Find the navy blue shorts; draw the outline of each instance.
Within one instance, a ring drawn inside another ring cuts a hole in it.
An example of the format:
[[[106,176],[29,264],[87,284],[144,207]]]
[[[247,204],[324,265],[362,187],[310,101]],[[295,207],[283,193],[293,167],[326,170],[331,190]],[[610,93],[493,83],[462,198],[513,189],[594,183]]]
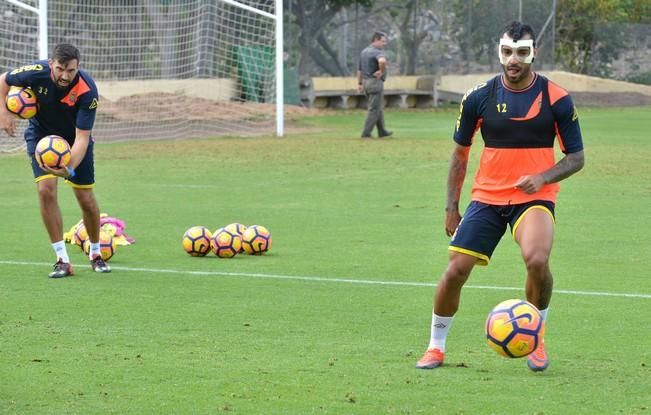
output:
[[[94,143],[92,139],[89,142],[86,153],[79,166],[75,169],[75,173],[74,177],[70,179],[66,179],[73,187],[84,188],[90,188],[94,186],[94,162],[93,151]],[[34,155],[36,145],[40,138],[48,134],[42,135],[37,132],[34,128],[28,127],[25,131],[25,137],[27,149],[27,153],[31,160],[31,164],[34,176],[36,182],[49,177],[56,177],[42,170],[38,164]]]
[[[507,225],[511,226],[511,232],[513,236],[521,219],[529,209],[544,209],[554,221],[554,203],[550,201],[536,200],[525,203],[509,205],[491,205],[476,201],[470,202],[460,223],[450,241],[449,250],[460,252],[477,257],[477,265],[487,265],[497,245],[506,231]]]

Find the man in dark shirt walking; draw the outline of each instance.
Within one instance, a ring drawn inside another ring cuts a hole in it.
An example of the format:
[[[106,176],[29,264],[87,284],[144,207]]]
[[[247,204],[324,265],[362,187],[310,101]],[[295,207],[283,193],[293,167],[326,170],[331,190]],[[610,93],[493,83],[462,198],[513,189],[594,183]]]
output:
[[[357,70],[358,92],[364,92],[367,97],[368,107],[368,112],[363,131],[361,135],[362,138],[369,138],[374,127],[377,126],[379,137],[387,137],[392,135],[392,132],[388,131],[385,126],[383,111],[384,89],[384,82],[386,78],[387,62],[384,51],[387,41],[386,35],[382,32],[374,32],[370,46],[362,50]]]

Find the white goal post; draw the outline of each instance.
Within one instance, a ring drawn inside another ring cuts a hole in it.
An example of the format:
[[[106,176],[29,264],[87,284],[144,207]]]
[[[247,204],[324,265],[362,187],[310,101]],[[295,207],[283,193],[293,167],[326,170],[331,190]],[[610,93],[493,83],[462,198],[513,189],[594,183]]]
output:
[[[203,138],[222,136],[284,135],[283,66],[283,0],[92,0],[81,2],[74,0],[0,0],[0,73],[47,57],[53,46],[61,42],[72,43],[81,50],[81,66],[94,77],[100,92],[100,104],[93,134],[97,141],[110,141]],[[28,123],[20,120],[16,138],[8,138],[0,130],[0,151],[13,151],[23,147],[22,131]]]

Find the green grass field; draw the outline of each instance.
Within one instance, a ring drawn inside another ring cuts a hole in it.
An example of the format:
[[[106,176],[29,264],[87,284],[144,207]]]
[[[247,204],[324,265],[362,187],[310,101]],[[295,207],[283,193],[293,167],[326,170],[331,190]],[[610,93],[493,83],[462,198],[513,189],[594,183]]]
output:
[[[283,138],[227,138],[164,142],[96,145],[97,195],[102,211],[123,219],[136,244],[118,249],[110,275],[93,275],[80,249],[69,247],[77,276],[60,281],[46,278],[54,259],[40,216],[30,168],[23,154],[0,156],[1,193],[0,250],[0,414],[641,414],[651,412],[651,238],[649,234],[651,195],[650,107],[619,109],[584,109],[580,114],[586,149],[586,169],[563,183],[557,210],[557,231],[552,263],[556,283],[545,339],[552,363],[546,373],[531,373],[523,360],[502,359],[486,346],[482,327],[488,310],[507,298],[523,298],[524,269],[515,243],[507,235],[499,246],[489,267],[477,267],[467,285],[449,339],[446,365],[431,372],[413,368],[428,343],[433,289],[447,262],[447,239],[443,230],[443,210],[454,110],[386,113],[395,139],[359,140],[364,112],[344,112],[298,120],[295,133]],[[197,224],[213,229],[236,221],[267,226],[273,234],[273,249],[263,258],[240,255],[232,259],[192,258],[182,251],[180,239],[186,229]],[[66,230],[81,218],[71,191],[62,183],[59,196]],[[463,204],[467,203],[474,167],[464,188]],[[472,150],[471,163],[475,166],[480,150],[479,144]]]

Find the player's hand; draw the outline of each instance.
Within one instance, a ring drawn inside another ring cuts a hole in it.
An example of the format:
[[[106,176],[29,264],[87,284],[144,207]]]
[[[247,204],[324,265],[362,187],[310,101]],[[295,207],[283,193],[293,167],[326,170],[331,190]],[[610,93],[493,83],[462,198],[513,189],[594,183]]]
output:
[[[378,80],[382,78],[382,72],[381,70],[377,70],[377,71],[373,73],[373,77]]]
[[[445,227],[446,234],[449,238],[454,234],[462,218],[458,210],[446,209],[445,222]]]
[[[13,137],[15,136],[16,128],[15,117],[7,111],[0,111],[0,126],[8,135]]]
[[[68,179],[75,173],[71,174],[74,170],[66,166],[64,166],[60,168],[56,168],[43,165],[44,166],[40,166],[43,170],[58,177],[63,177],[61,178]]]
[[[363,84],[358,84],[357,87],[357,92],[360,93],[362,92],[363,88]]]
[[[524,176],[519,179],[515,186],[517,188],[523,191],[528,194],[533,194],[539,191],[545,183],[543,177],[540,175],[527,175],[529,176]]]

